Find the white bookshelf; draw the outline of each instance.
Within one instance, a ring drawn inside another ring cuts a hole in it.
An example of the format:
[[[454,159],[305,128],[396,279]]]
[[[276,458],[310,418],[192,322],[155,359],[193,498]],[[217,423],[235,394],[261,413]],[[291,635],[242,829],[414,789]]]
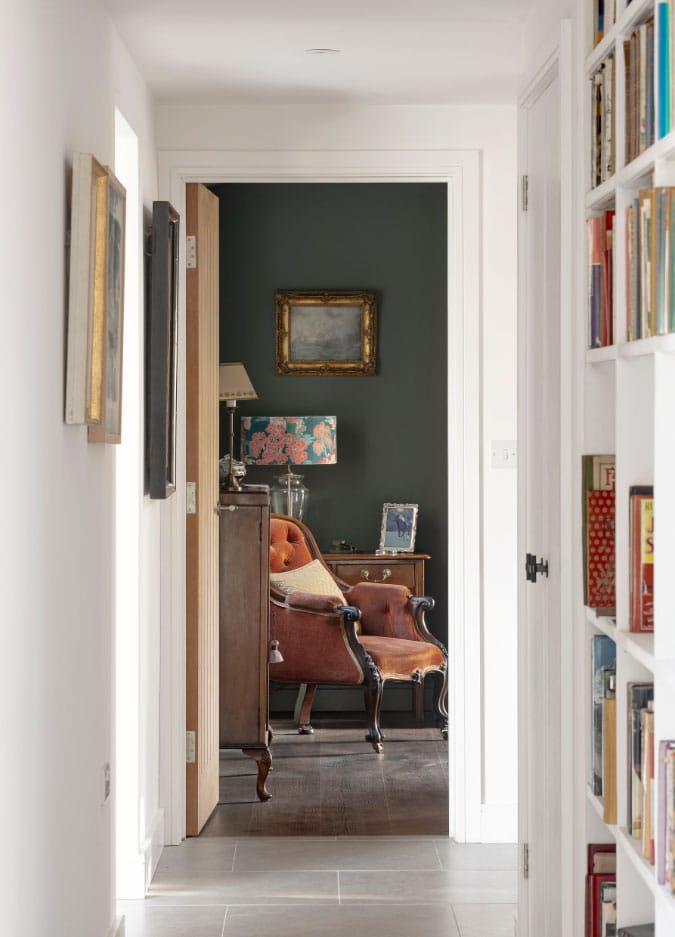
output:
[[[616,568],[617,602],[615,619],[599,617],[579,602],[579,618],[584,639],[579,667],[589,681],[590,637],[601,632],[617,643],[617,757],[618,825],[611,826],[603,822],[603,803],[588,786],[590,751],[590,694],[588,686],[584,692],[585,788],[584,843],[616,841],[617,853],[617,896],[618,926],[655,921],[657,937],[675,936],[675,898],[657,882],[656,868],[643,858],[639,842],[626,830],[627,780],[626,684],[633,680],[653,680],[655,699],[655,750],[660,739],[675,738],[675,333],[628,342],[626,326],[624,210],[640,188],[675,184],[675,131],[665,136],[626,166],[624,158],[625,105],[623,43],[636,25],[657,14],[657,0],[617,0],[617,22],[596,47],[592,47],[592,0],[586,0],[585,56],[581,86],[585,138],[579,154],[583,212],[577,229],[582,238],[584,219],[591,213],[614,207],[614,346],[589,350],[586,346],[588,308],[583,301],[579,329],[583,405],[579,457],[584,453],[616,453]],[[637,484],[654,484],[656,503],[655,558],[655,635],[630,633],[628,487]],[[587,189],[590,176],[591,126],[590,78],[609,54],[613,54],[616,75],[615,118],[616,172],[593,190]],[[583,907],[575,918],[583,934]],[[583,902],[583,885],[575,892]]]

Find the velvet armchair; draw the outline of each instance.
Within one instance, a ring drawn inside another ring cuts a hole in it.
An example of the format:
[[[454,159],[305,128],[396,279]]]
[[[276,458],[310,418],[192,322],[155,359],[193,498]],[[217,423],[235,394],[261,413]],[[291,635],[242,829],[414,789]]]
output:
[[[432,598],[412,596],[407,587],[389,584],[361,582],[351,586],[337,579],[326,565],[310,530],[295,518],[272,514],[270,553],[270,637],[278,641],[284,660],[274,666],[273,681],[306,684],[307,688],[300,715],[300,733],[311,732],[311,709],[318,685],[363,685],[368,730],[366,738],[377,752],[383,751],[380,715],[383,687],[388,682],[421,682],[428,674],[436,677],[434,704],[437,722],[445,739],[448,732],[447,694],[447,651],[429,630],[424,616],[435,606]]]

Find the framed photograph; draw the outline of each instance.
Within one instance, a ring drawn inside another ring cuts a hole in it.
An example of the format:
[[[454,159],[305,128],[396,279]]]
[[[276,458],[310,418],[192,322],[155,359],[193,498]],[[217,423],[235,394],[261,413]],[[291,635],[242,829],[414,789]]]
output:
[[[275,370],[278,375],[373,375],[376,371],[377,305],[375,291],[352,291],[340,292],[318,291],[282,291],[275,294]]]
[[[387,553],[414,552],[418,510],[418,504],[384,503],[383,508],[380,543],[378,552]]]
[[[149,497],[155,499],[165,499],[176,490],[176,450],[175,445],[177,398],[177,330],[179,215],[168,201],[154,201],[153,208],[148,270],[149,290],[146,314],[146,473]]]
[[[73,161],[71,195],[67,340],[66,386],[64,420],[69,424],[100,423],[103,417],[103,341],[105,310],[106,224],[108,172],[90,153],[74,153]]]
[[[126,191],[111,171],[107,169],[105,225],[105,262],[104,275],[96,288],[104,291],[104,313],[102,327],[94,339],[95,349],[102,348],[103,374],[101,410],[101,422],[89,425],[88,436],[90,442],[121,443],[123,322],[124,300],[124,266]]]

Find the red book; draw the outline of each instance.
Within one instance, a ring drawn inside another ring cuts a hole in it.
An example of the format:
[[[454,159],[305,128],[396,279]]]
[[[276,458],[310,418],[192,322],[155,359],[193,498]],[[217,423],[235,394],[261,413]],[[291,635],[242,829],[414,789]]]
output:
[[[588,606],[592,608],[614,608],[616,604],[615,593],[615,492],[611,490],[592,490],[587,491],[587,560]]]
[[[653,489],[650,485],[630,488],[631,589],[631,612],[630,627],[632,632],[654,632],[653,598],[654,572],[654,506]]]
[[[602,892],[600,887],[603,883],[616,881],[616,873],[604,873],[602,874],[589,874],[586,878],[586,937],[601,937]]]

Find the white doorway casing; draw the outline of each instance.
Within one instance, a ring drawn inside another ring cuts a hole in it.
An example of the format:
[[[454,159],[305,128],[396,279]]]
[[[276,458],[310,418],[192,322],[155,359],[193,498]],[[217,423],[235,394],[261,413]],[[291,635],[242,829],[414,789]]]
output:
[[[575,401],[572,360],[573,342],[572,208],[573,204],[572,151],[573,139],[571,26],[564,20],[557,40],[541,53],[525,81],[519,100],[519,174],[522,202],[519,220],[518,415],[520,450],[518,529],[519,585],[519,842],[525,851],[519,887],[518,937],[559,936],[577,932],[572,916],[574,890],[572,836],[574,769],[573,711],[575,704],[573,664],[574,646],[570,597],[574,594],[572,556],[569,519],[574,509],[573,424]],[[525,553],[549,561],[548,573],[529,583],[525,580]],[[559,883],[552,892],[550,882]]]
[[[449,561],[450,797],[451,834],[459,841],[478,841],[483,838],[481,808],[482,778],[481,747],[481,437],[481,198],[480,154],[475,151],[267,151],[160,151],[160,193],[184,216],[185,183],[358,182],[442,182],[448,186],[448,383]],[[167,811],[166,842],[179,843],[185,834],[184,770],[185,758],[185,649],[184,644],[185,570],[185,429],[184,420],[185,374],[184,333],[179,336],[177,457],[177,493],[163,513],[163,542],[162,571],[167,608],[162,610],[162,711],[170,714],[161,733],[162,765],[162,800]],[[181,277],[179,296],[179,322],[184,321],[185,285]],[[185,242],[181,236],[181,268],[185,258]]]

